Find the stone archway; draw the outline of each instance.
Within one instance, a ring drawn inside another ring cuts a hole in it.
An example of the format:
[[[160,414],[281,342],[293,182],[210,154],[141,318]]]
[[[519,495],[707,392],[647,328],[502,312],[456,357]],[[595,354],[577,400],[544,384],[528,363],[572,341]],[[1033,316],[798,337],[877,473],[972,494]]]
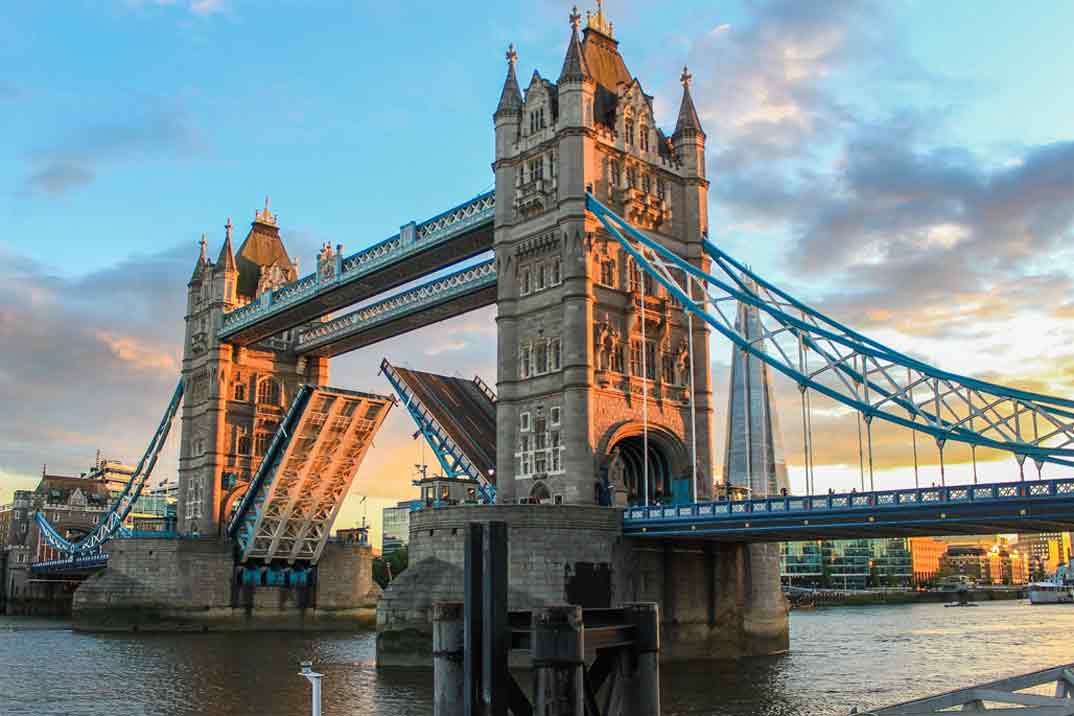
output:
[[[603,470],[607,473],[609,482],[613,484],[617,493],[626,494],[627,504],[639,504],[644,501],[646,477],[646,462],[648,466],[648,502],[669,502],[672,496],[673,482],[687,475],[689,466],[688,454],[680,438],[663,427],[650,426],[646,432],[640,423],[631,422],[622,425],[611,432],[604,442]]]

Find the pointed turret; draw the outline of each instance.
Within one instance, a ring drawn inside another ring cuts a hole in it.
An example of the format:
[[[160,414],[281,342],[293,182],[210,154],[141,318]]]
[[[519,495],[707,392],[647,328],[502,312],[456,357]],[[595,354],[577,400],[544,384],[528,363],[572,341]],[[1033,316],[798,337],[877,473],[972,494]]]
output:
[[[517,62],[518,56],[512,43],[507,50],[506,57],[508,64],[508,71],[494,117],[499,117],[503,115],[521,115],[523,104],[523,99],[517,79],[515,67]]]
[[[215,264],[215,272],[233,271],[237,271],[237,266],[234,256],[231,239],[232,231],[232,225],[229,217],[225,226],[226,231],[225,240]]]
[[[685,65],[680,80],[683,86],[683,94],[673,138],[696,136],[705,137],[703,129],[690,92],[690,85],[692,81],[692,75]]]
[[[559,82],[579,82],[592,79],[580,40],[579,31],[581,17],[575,5],[569,17],[572,32],[559,78]]]
[[[205,234],[202,234],[199,244],[200,248],[200,254],[197,260],[188,285],[200,284],[203,278],[204,273],[207,266],[211,265],[207,257],[207,243]]]

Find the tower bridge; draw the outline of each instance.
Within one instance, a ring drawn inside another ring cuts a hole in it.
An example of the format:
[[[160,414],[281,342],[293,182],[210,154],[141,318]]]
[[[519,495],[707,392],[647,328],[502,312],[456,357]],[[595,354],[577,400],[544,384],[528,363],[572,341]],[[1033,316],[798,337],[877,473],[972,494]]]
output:
[[[176,394],[128,490],[90,536],[74,541],[38,521],[53,545],[82,564],[108,564],[76,592],[76,606],[108,617],[109,609],[155,610],[184,624],[220,610],[264,606],[266,589],[287,609],[351,609],[369,556],[329,542],[329,529],[374,435],[395,401],[406,408],[449,476],[467,477],[480,485],[480,503],[419,510],[411,520],[411,566],[377,602],[380,663],[428,662],[432,601],[463,597],[463,529],[470,521],[505,521],[512,535],[512,610],[565,601],[593,608],[647,600],[661,603],[666,658],[775,653],[787,649],[787,610],[780,590],[777,542],[790,539],[1069,528],[1074,521],[1074,480],[1050,471],[1074,465],[1074,402],[958,376],[911,358],[815,310],[724,252],[709,231],[704,129],[691,95],[691,74],[684,68],[679,109],[671,132],[658,128],[650,96],[627,66],[611,24],[600,10],[585,19],[572,11],[566,54],[554,81],[534,70],[523,92],[512,45],[494,117],[494,188],[353,254],[325,244],[313,272],[300,278],[267,201],[236,252],[230,219],[215,262],[204,239],[188,285],[182,376]],[[329,387],[329,358],[495,303],[498,311],[495,392],[484,384],[381,364],[382,374],[399,399]],[[878,419],[931,439],[940,451],[951,441],[1008,453],[1049,473],[1047,478],[999,484],[882,490],[873,485],[872,424]],[[181,424],[177,537],[171,540],[122,540],[123,513],[137,497],[176,414]],[[814,470],[811,395],[834,401],[859,417],[862,490],[850,494],[829,492]],[[770,383],[776,373],[796,383],[801,397],[807,495],[792,495]],[[715,475],[710,337],[725,338],[733,354],[724,473]],[[150,577],[153,564],[163,564],[168,579]]]

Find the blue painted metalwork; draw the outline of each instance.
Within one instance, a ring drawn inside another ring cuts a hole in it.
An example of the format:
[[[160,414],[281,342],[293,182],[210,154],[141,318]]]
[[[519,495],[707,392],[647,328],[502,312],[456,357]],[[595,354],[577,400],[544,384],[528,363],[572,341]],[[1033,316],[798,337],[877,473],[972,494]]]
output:
[[[703,249],[723,277],[700,269],[639,231],[587,193],[587,207],[632,258],[688,310],[746,352],[794,380],[802,390],[813,389],[861,413],[867,422],[875,417],[933,436],[941,450],[947,440],[1011,452],[1021,464],[1027,456],[1038,462],[1074,466],[1074,400],[1015,389],[943,371],[909,357],[848,328],[800,302],[768,282],[706,240]],[[744,336],[735,324],[735,311],[724,311],[727,302],[757,307],[764,329],[761,336]]]
[[[491,504],[495,502],[496,488],[482,472],[465,454],[427,407],[407,386],[387,360],[383,359],[381,365],[381,372],[387,379],[421,432],[439,462],[445,476],[455,478],[467,478],[476,480],[482,503]],[[481,383],[480,387],[494,399],[494,396],[488,386]]]
[[[30,568],[32,573],[57,573],[105,568],[108,561],[108,555],[99,552],[90,554],[72,556],[60,559],[39,561],[31,563]]]
[[[165,442],[182,399],[184,388],[182,379],[177,385],[163,417],[150,443],[121,493],[115,499],[109,510],[104,514],[88,535],[75,542],[69,541],[52,526],[40,511],[34,515],[41,534],[52,548],[69,555],[86,555],[98,552],[102,545],[122,530],[125,521],[149,479]]]
[[[495,192],[490,190],[421,223],[405,226],[400,233],[339,261],[338,270],[326,278],[315,272],[293,282],[261,294],[248,304],[225,314],[219,336],[223,339],[291,305],[311,298],[326,290],[333,289],[416,255],[463,233],[492,224],[495,206]]]
[[[390,321],[409,316],[483,289],[496,285],[495,260],[488,260],[414,287],[334,319],[303,330],[298,334],[296,343],[298,352],[306,352],[328,343],[332,343]]]
[[[779,541],[816,538],[823,533],[841,537],[849,530],[860,536],[881,536],[909,529],[920,529],[921,533],[940,534],[957,530],[959,523],[968,523],[979,530],[982,522],[992,524],[1000,518],[1009,529],[1020,523],[1048,524],[1048,529],[1065,529],[1074,524],[1074,477],[1048,480],[961,485],[866,492],[837,493],[811,496],[785,496],[751,500],[704,502],[682,505],[658,505],[629,507],[623,515],[624,534],[637,537],[676,536],[725,537],[730,540]]]

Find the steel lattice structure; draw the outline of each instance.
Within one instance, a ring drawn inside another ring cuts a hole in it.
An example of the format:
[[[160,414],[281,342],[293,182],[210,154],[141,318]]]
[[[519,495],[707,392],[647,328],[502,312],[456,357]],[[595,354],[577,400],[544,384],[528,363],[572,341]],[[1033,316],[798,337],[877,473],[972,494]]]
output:
[[[320,557],[337,513],[362,461],[393,401],[388,397],[333,388],[304,386],[295,397],[243,499],[228,526],[228,534],[237,540],[239,562],[257,559],[267,562],[279,559],[293,565],[296,561],[315,563]]]
[[[121,536],[124,531],[123,524],[150,478],[181,402],[184,390],[183,383],[180,379],[163,417],[150,443],[124,488],[90,533],[76,542],[69,541],[52,526],[41,512],[36,513],[35,518],[41,533],[51,547],[65,554],[77,557],[98,553],[102,545],[117,534]]]
[[[943,371],[890,348],[830,318],[767,281],[705,239],[703,250],[711,261],[712,273],[697,267],[633,227],[587,193],[587,208],[642,269],[667,289],[686,310],[701,319],[743,351],[792,379],[803,390],[812,389],[860,413],[867,423],[875,417],[934,437],[940,450],[948,440],[1009,452],[1022,464],[1027,456],[1040,465],[1047,462],[1074,467],[1074,401],[1025,391]],[[738,303],[756,307],[761,319],[761,336],[746,335],[735,323]]]
[[[446,477],[470,478],[477,482],[482,501],[486,504],[494,504],[496,494],[496,487],[463,449],[436,417],[433,412],[415,393],[402,378],[394,367],[384,358],[381,364],[381,371],[397,394],[437,459]],[[491,402],[495,404],[496,396],[486,384],[475,377],[474,383]]]

